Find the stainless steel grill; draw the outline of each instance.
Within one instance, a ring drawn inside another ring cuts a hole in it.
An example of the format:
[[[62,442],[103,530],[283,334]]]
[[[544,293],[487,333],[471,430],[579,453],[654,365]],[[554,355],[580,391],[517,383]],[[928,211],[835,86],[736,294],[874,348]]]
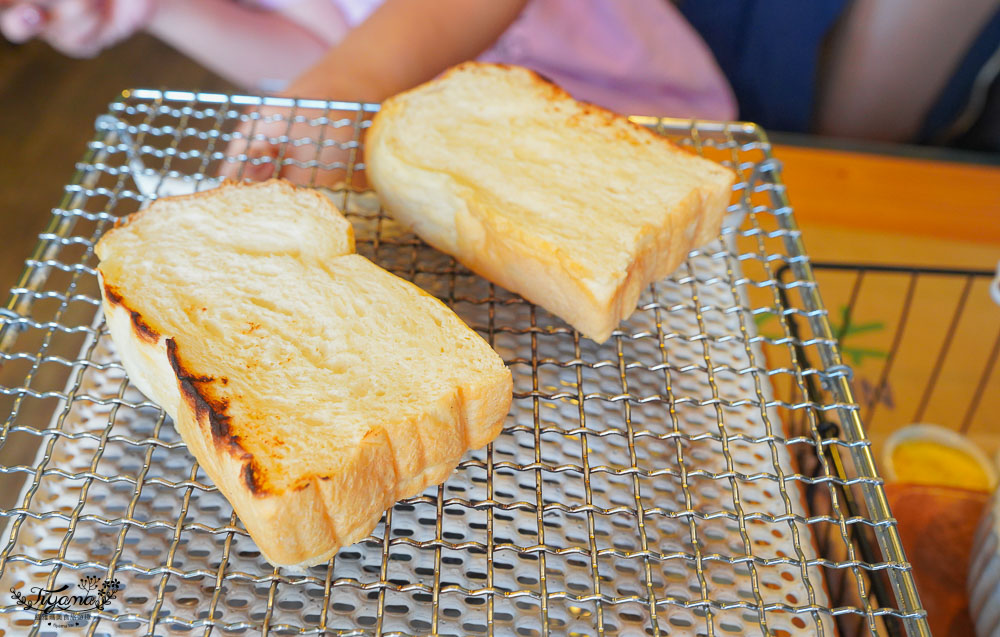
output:
[[[599,347],[542,310],[484,281],[408,234],[381,213],[372,194],[351,187],[363,173],[361,138],[376,105],[136,90],[111,105],[0,318],[0,468],[5,531],[0,548],[2,591],[75,585],[82,575],[121,581],[122,589],[107,607],[77,617],[87,634],[450,634],[531,635],[930,634],[904,557],[842,363],[765,136],[755,125],[645,119],[637,121],[736,169],[741,179],[720,240],[692,253],[680,271],[645,291],[635,315]],[[328,564],[304,570],[276,569],[266,563],[225,499],[206,478],[160,409],[131,386],[115,354],[100,312],[93,244],[111,222],[162,195],[211,187],[222,165],[298,167],[326,190],[354,223],[359,252],[438,296],[493,344],[515,374],[515,401],[501,437],[486,449],[469,453],[448,482],[393,506],[370,537],[341,551]],[[66,628],[6,598],[0,619],[11,633],[56,634]],[[247,139],[268,137],[277,122],[284,132],[271,138],[278,152],[248,158]],[[777,318],[784,336],[764,339],[754,328],[760,317]],[[777,397],[778,379],[792,394]]]

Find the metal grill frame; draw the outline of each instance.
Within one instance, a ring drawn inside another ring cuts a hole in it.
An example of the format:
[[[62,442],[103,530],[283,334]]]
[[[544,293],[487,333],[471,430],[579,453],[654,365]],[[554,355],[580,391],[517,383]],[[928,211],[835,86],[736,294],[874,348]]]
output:
[[[893,366],[911,318],[911,312],[918,283],[923,280],[936,278],[961,283],[961,289],[933,364],[927,371],[928,379],[919,394],[920,398],[913,415],[906,420],[912,423],[922,423],[945,365],[953,354],[952,345],[962,319],[974,284],[978,282],[988,283],[998,275],[993,270],[981,269],[896,265],[873,263],[815,262],[811,264],[814,271],[829,271],[854,275],[845,311],[845,318],[851,320],[865,280],[875,275],[890,276],[906,283],[906,291],[895,320],[891,343],[887,344],[886,363],[880,374],[872,396],[862,406],[862,420],[868,423],[869,431],[873,426],[878,402],[887,385]],[[960,433],[967,434],[979,408],[997,361],[1000,357],[1000,332],[997,332],[976,382],[973,397],[956,427]],[[777,273],[779,280],[783,281],[788,269],[783,266]]]
[[[763,418],[767,420],[766,409],[773,407],[807,411],[809,430],[802,436],[821,451],[815,455],[819,465],[818,482],[830,486],[833,508],[827,517],[837,524],[848,549],[848,560],[831,564],[835,568],[853,570],[859,587],[860,606],[842,606],[831,609],[834,619],[844,614],[863,617],[870,634],[896,634],[901,625],[909,635],[930,635],[925,612],[922,608],[878,474],[850,385],[850,369],[842,361],[790,205],[780,178],[780,163],[772,156],[771,147],[763,130],[750,123],[721,123],[637,117],[633,121],[668,135],[681,138],[698,152],[704,150],[706,137],[719,138],[724,142],[718,147],[729,150],[728,163],[735,168],[751,171],[752,177],[740,184],[740,199],[735,208],[748,216],[750,223],[747,230],[735,230],[731,233],[755,244],[757,249],[746,254],[733,250],[726,256],[733,282],[743,260],[754,259],[761,264],[768,280],[756,283],[757,288],[771,295],[769,310],[779,317],[785,337],[774,344],[788,347],[792,362],[791,369],[773,370],[756,361],[761,357],[753,348],[762,338],[753,336],[752,312],[738,311],[741,338],[754,369],[745,370],[753,376],[756,396]],[[134,126],[130,132],[136,136],[134,147],[123,143],[118,131],[105,120],[99,120],[97,132],[53,216],[0,314],[0,364],[16,359],[31,361],[31,369],[17,388],[0,388],[14,397],[14,409],[0,432],[0,448],[5,442],[12,429],[18,406],[25,396],[38,398],[31,388],[32,378],[42,363],[53,362],[65,365],[72,373],[65,394],[60,397],[66,404],[53,421],[56,430],[60,429],[79,386],[85,367],[94,367],[93,362],[77,363],[88,360],[96,346],[101,329],[99,322],[90,327],[67,328],[59,322],[69,304],[81,301],[99,308],[99,300],[75,293],[77,282],[82,275],[94,275],[96,271],[84,262],[90,258],[96,238],[119,216],[111,213],[117,202],[127,199],[144,200],[143,194],[126,188],[131,173],[124,167],[114,168],[104,163],[109,152],[130,152],[137,147],[148,153],[154,150],[143,146],[143,137],[153,129],[149,124]],[[366,118],[379,109],[377,105],[217,94],[146,90],[125,91],[122,98],[111,105],[110,114],[115,115],[125,110],[130,103],[142,101],[150,104],[150,122],[159,111],[179,115],[171,148],[155,150],[165,160],[157,175],[161,181],[168,176],[201,181],[211,163],[217,160],[246,162],[249,158],[244,155],[227,159],[221,146],[234,138],[221,130],[224,120],[240,115],[244,109],[271,107],[291,109],[288,119],[290,131],[297,110],[352,111],[357,115],[345,125],[353,127],[353,140],[341,146],[350,151],[350,161],[343,168],[350,184],[353,171],[364,169],[362,164],[355,165],[356,153]],[[732,479],[733,465],[726,444],[731,438],[726,433],[721,410],[725,402],[716,389],[706,327],[703,320],[692,269],[689,265],[691,298],[704,346],[704,363],[712,390],[722,445],[730,475],[712,477],[731,480],[735,492],[733,502],[748,556],[752,556],[744,526],[746,517],[741,509],[737,480]],[[185,156],[178,148],[190,116],[204,116],[202,109],[215,110],[215,124],[211,130],[198,132],[208,148],[201,153],[200,168],[193,176],[170,171],[172,158]],[[531,307],[531,325],[524,327],[531,335],[532,358],[526,362],[532,369],[532,390],[517,398],[530,398],[534,404],[535,466],[543,465],[539,449],[539,437],[542,433],[539,423],[538,406],[540,397],[552,397],[539,388],[535,309]],[[48,346],[54,334],[68,328],[94,337],[77,361],[46,354]],[[799,402],[769,400],[761,382],[767,383],[771,373],[787,373],[795,378],[800,394]],[[385,516],[384,548],[379,585],[364,590],[378,590],[378,622],[372,629],[382,635],[382,611],[387,591],[398,590],[398,585],[386,582],[392,509]],[[214,619],[233,533],[240,532],[235,515],[230,520],[228,537],[223,550],[223,566],[215,575],[217,589],[210,602],[208,619],[195,622],[193,626],[203,626],[207,635],[220,622]],[[9,521],[10,541],[0,553],[0,575],[6,567],[17,531],[26,518],[39,515],[28,506],[0,511],[0,515]],[[130,524],[122,524],[117,551],[106,565],[84,565],[68,563],[63,556],[36,562],[54,566],[49,582],[53,582],[62,568],[71,569],[100,566],[112,577]],[[146,623],[150,634],[156,629],[168,576],[184,574],[171,567],[172,549],[166,563],[154,571],[162,574],[155,605],[149,617],[131,617]],[[638,491],[639,472],[633,440],[635,433],[629,424],[628,443],[639,528],[643,554],[650,555],[645,543],[643,506]],[[290,581],[295,577],[274,569],[272,573],[251,575],[254,582],[269,584],[267,614],[259,628],[263,634],[275,627],[268,625],[278,583]],[[631,400],[622,343],[627,334],[616,332],[618,370],[626,423],[630,423]],[[489,634],[493,633],[494,597],[493,555],[496,548],[491,539],[485,547],[488,565],[485,589],[479,591],[486,599]],[[4,473],[24,473],[29,481],[34,473],[36,483],[26,491],[30,499],[59,435],[50,435],[41,466],[3,466]],[[592,512],[590,518],[591,560],[594,577],[594,595],[600,627],[602,605],[614,602],[602,593],[597,562],[599,552],[593,542],[594,524]],[[46,335],[36,353],[16,353],[14,347],[19,332],[26,329],[42,330]],[[41,298],[61,300],[60,306],[51,321],[41,324],[31,318],[31,305]],[[113,406],[108,426],[100,437],[91,468],[96,468],[110,432],[116,410],[125,403],[126,383],[123,379]],[[705,578],[700,566],[701,600],[689,603],[691,607],[705,609],[707,633],[713,634],[712,609],[726,606],[711,603]],[[893,600],[877,599],[874,607],[871,602],[871,592],[861,584],[874,574],[875,580],[884,575],[890,586]],[[879,560],[873,559],[872,546],[863,550],[863,557],[854,552],[858,542],[851,532],[859,523],[868,528],[876,543]],[[550,632],[546,617],[546,605],[549,599],[545,589],[546,551],[538,551],[541,614],[543,619],[543,635]],[[185,485],[184,509],[174,528],[174,549],[184,526],[188,499],[198,484],[196,463]],[[643,557],[648,602],[653,631],[660,634],[656,624],[657,610],[662,601],[653,594],[650,582],[650,557]],[[541,469],[536,469],[536,510],[539,544],[545,547]],[[43,289],[53,268],[72,274],[65,292],[48,292]],[[63,547],[69,542],[87,496],[87,492],[95,477],[91,473],[81,492],[79,505],[67,519],[69,524]],[[587,486],[585,508],[594,506],[589,487],[589,466],[587,460],[587,436],[601,433],[586,429],[581,435],[583,469]],[[490,446],[484,466],[487,477],[487,502],[494,502],[493,479],[497,465]],[[760,627],[766,632],[763,603],[757,589],[754,559],[748,559],[747,563],[752,586],[757,598]],[[97,194],[108,198],[106,210],[95,213],[85,211],[80,200]],[[64,263],[58,259],[59,252],[68,245],[81,245],[85,255],[76,263]],[[138,500],[154,448],[148,446],[141,471],[136,480],[131,506]],[[80,218],[96,224],[90,239],[73,236],[74,226]],[[687,515],[697,564],[714,557],[699,555],[695,516]],[[796,348],[813,347],[819,358],[819,365],[814,367],[797,357]],[[682,458],[684,452],[679,438],[674,438],[683,485],[687,483],[689,467]],[[439,487],[436,500],[437,514],[437,541],[441,540],[441,524],[444,495],[443,487]],[[284,153],[291,140],[287,136],[277,139],[283,149],[276,157],[264,159],[280,165],[286,163]],[[798,337],[792,318],[807,323],[813,337],[804,340]],[[741,159],[740,153],[748,149],[758,150],[762,157],[751,166]],[[433,587],[429,586],[435,608],[441,591],[440,570],[436,569]],[[834,418],[839,424],[839,436],[833,437],[822,429],[823,423]],[[496,290],[490,285],[490,314],[489,337],[492,344],[494,334],[492,320]],[[108,175],[117,176],[116,185],[111,188],[96,186],[98,178]],[[780,238],[784,248],[784,255],[768,249],[765,241]],[[490,507],[487,520],[487,537],[492,538],[496,522]],[[767,230],[758,217],[771,216],[778,226],[776,230]],[[775,462],[782,497],[788,500],[791,496],[785,491],[784,476]],[[330,569],[325,582],[324,608],[329,602],[331,586]],[[790,270],[792,280],[786,283],[776,272],[779,266]],[[793,290],[800,294],[801,306],[790,303],[786,293]],[[161,411],[153,433],[153,438],[158,437],[165,421]],[[761,193],[770,199],[769,203],[762,205],[753,201],[751,197]],[[100,620],[119,620],[123,618],[101,611],[97,615]],[[581,421],[583,418],[585,397],[581,389],[578,398]],[[799,485],[814,484],[808,476],[787,476],[798,479]],[[313,161],[302,165],[314,170],[330,168]],[[0,615],[19,611],[16,606],[8,605],[0,609]],[[322,125],[317,147],[323,146],[327,122]],[[575,354],[580,359],[580,337],[574,334]],[[774,449],[781,434],[771,433],[769,445]],[[43,631],[40,621],[31,626],[33,635]],[[436,550],[436,563],[440,567],[441,551],[440,544]],[[744,293],[732,282],[734,297]],[[324,632],[326,626],[320,625],[307,632]],[[437,611],[430,632],[437,633]],[[853,493],[860,494],[859,503],[852,504]],[[667,374],[667,396],[673,401]],[[90,635],[98,630],[96,621],[90,628]],[[825,394],[814,389],[818,381]],[[579,389],[581,368],[576,368]],[[676,415],[672,427],[678,432]],[[373,250],[378,251],[378,233]],[[660,331],[659,337],[662,348],[664,335]],[[44,429],[39,435],[40,444],[44,437]],[[658,322],[661,309],[655,308]],[[826,400],[819,401],[816,395],[825,396]],[[823,565],[823,555],[817,562]]]

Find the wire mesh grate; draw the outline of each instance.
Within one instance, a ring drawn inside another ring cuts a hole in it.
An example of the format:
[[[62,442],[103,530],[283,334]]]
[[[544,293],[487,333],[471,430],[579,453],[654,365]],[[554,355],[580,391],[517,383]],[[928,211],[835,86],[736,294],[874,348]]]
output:
[[[377,106],[140,90],[112,103],[0,318],[0,413],[6,413],[0,440],[3,518],[0,572],[4,591],[74,585],[83,575],[121,582],[122,589],[106,607],[75,616],[89,634],[487,634],[491,635],[772,634],[929,634],[849,387],[765,135],[753,125],[642,119],[636,120],[738,170],[740,180],[721,239],[691,254],[679,272],[644,291],[635,314],[602,347],[580,337],[558,319],[466,270],[395,225],[363,186],[362,134]],[[514,374],[514,403],[501,436],[486,449],[470,452],[447,482],[394,505],[368,539],[341,550],[328,564],[301,570],[273,568],[265,562],[228,503],[207,479],[162,412],[129,383],[102,321],[92,245],[109,224],[159,196],[212,187],[222,166],[239,175],[276,166],[293,168],[329,195],[354,224],[359,252],[445,301],[497,349]],[[65,627],[7,598],[0,621],[15,633],[56,634]],[[760,337],[755,324],[764,316],[778,319],[783,336]],[[260,156],[247,153],[249,139],[271,139],[279,150]],[[792,388],[788,396],[774,394],[778,379]]]

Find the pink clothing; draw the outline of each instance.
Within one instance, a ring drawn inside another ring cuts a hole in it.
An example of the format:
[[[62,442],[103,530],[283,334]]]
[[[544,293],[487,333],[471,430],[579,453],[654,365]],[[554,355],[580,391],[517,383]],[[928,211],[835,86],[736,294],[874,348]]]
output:
[[[669,0],[530,0],[521,14],[492,47],[478,58],[483,61],[513,64],[533,69],[561,86],[575,97],[622,113],[712,119],[733,119],[738,111],[733,93],[708,48]],[[338,8],[348,29],[357,26],[382,4],[382,0],[331,0]],[[259,4],[272,9],[298,0],[253,0]]]
[[[708,48],[669,0],[531,0],[518,18],[481,60],[516,64],[533,69],[557,83],[575,97],[625,114],[730,119],[736,116],[736,103],[732,91]]]

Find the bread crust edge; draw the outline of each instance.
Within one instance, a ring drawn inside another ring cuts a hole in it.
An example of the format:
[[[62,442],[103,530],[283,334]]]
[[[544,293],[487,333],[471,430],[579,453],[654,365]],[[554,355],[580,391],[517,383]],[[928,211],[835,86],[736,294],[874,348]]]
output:
[[[598,343],[604,343],[619,325],[634,312],[642,289],[672,273],[686,258],[691,249],[709,242],[718,236],[737,175],[732,169],[697,155],[650,129],[634,122],[626,116],[575,98],[559,86],[532,70],[510,65],[472,61],[460,64],[433,80],[387,99],[375,115],[366,136],[366,163],[370,181],[375,187],[384,208],[401,223],[412,228],[414,219],[421,213],[411,209],[405,193],[398,192],[383,173],[382,152],[405,164],[390,148],[383,136],[393,119],[404,109],[410,94],[445,81],[454,74],[470,70],[489,68],[514,69],[525,74],[546,92],[548,101],[571,101],[582,106],[584,115],[597,115],[610,125],[623,125],[636,134],[702,161],[711,170],[713,178],[696,190],[678,206],[677,214],[668,216],[663,227],[651,228],[619,281],[598,299],[584,281],[566,272],[563,264],[554,255],[523,245],[520,250],[504,241],[502,233],[487,234],[482,246],[468,246],[459,235],[455,248],[440,244],[431,236],[420,237],[436,248],[451,255],[466,267],[487,279],[519,294],[528,301],[547,308],[585,336]],[[530,273],[518,277],[510,272],[531,261],[546,274],[543,278]],[[476,202],[459,198],[466,208],[473,207]],[[407,164],[412,170],[421,171],[425,169]]]
[[[468,449],[482,447],[499,435],[512,400],[512,376],[506,366],[472,386],[457,386],[449,399],[455,428],[461,428],[465,447],[410,476],[399,475],[391,441],[381,426],[374,425],[362,439],[349,466],[335,475],[307,475],[282,492],[269,490],[261,480],[254,458],[229,431],[229,417],[224,407],[199,386],[220,380],[200,375],[183,364],[183,353],[170,335],[164,334],[139,312],[105,277],[100,264],[97,272],[106,324],[129,378],[140,391],[163,408],[200,466],[232,505],[267,561],[278,566],[306,567],[325,562],[341,548],[365,538],[377,524],[384,511],[400,499],[416,495],[429,486],[444,481]],[[95,248],[100,259],[106,258],[109,243],[102,239]],[[152,206],[115,225],[120,228],[148,213]],[[220,187],[253,187],[232,182]],[[311,190],[329,206],[334,205],[320,193]],[[211,190],[183,197],[199,197],[211,194]],[[424,421],[408,423],[419,428]],[[368,499],[357,494],[371,494]]]
[[[460,452],[409,477],[397,475],[396,461],[388,435],[377,425],[365,435],[349,468],[333,476],[308,475],[301,486],[281,492],[268,491],[258,481],[254,459],[229,432],[225,410],[197,387],[205,380],[185,367],[174,340],[152,330],[139,313],[127,306],[101,278],[102,302],[108,327],[128,375],[137,388],[162,407],[173,420],[179,434],[204,471],[233,506],[267,561],[280,566],[310,566],[326,561],[342,547],[363,539],[377,524],[384,511],[400,499],[416,495],[429,486],[444,481],[469,448],[478,448],[492,441],[500,432],[512,399],[512,378],[508,370],[474,388],[474,396],[465,397],[460,389],[454,393],[456,425],[464,430],[466,444]],[[475,431],[469,428],[469,421],[482,423]],[[465,411],[478,408],[483,412],[470,414]]]

